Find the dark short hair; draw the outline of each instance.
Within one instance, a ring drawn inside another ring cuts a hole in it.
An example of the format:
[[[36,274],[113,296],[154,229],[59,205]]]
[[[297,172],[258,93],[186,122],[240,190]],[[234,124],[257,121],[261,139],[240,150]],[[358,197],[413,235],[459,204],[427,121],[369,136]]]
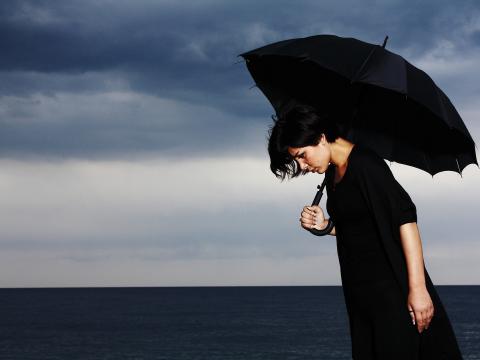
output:
[[[306,170],[302,171],[299,164],[288,151],[288,147],[296,147],[314,146],[319,143],[321,134],[324,133],[328,142],[333,142],[341,135],[339,127],[329,114],[320,112],[316,108],[304,104],[295,106],[280,116],[272,115],[273,122],[268,131],[268,150],[270,158],[270,168],[274,175],[283,181],[287,175],[291,178],[306,174]]]

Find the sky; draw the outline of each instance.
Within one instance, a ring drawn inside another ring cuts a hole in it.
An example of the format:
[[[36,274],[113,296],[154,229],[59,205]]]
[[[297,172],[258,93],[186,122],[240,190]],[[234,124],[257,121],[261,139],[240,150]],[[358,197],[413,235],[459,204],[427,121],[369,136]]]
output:
[[[480,71],[480,3],[473,1],[283,1],[218,1],[126,0],[42,1],[3,0],[0,9],[0,287],[155,286],[331,285],[341,284],[334,236],[316,237],[300,227],[299,218],[303,206],[310,204],[324,175],[314,174],[282,182],[270,172],[266,138],[274,110],[255,84],[239,54],[275,41],[319,34],[333,34],[379,44],[389,35],[387,47],[430,75],[455,106],[477,144],[480,137]],[[474,164],[468,165],[461,174],[449,171],[431,174],[393,161],[390,168],[416,205],[426,267],[435,285],[480,283],[480,243],[476,227],[480,210],[479,168]],[[319,204],[325,210],[326,195]]]

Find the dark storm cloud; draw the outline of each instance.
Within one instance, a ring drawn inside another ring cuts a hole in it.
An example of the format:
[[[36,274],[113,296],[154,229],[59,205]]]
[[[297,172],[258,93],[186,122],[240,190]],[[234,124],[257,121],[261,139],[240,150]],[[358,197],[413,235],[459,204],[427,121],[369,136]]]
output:
[[[0,95],[27,98],[35,94],[51,95],[56,93],[91,94],[121,89],[177,101],[182,104],[209,106],[224,113],[212,121],[204,118],[205,114],[192,112],[189,118],[180,119],[183,125],[175,134],[165,132],[160,108],[157,122],[145,120],[141,113],[134,119],[127,118],[117,122],[91,112],[88,118],[67,121],[54,112],[50,114],[51,121],[44,123],[35,120],[37,112],[44,112],[41,104],[31,109],[30,117],[22,120],[0,113],[1,143],[0,151],[5,157],[31,153],[53,155],[89,156],[163,150],[190,138],[191,151],[199,154],[212,148],[211,134],[220,140],[213,142],[220,149],[232,145],[222,139],[230,138],[235,143],[250,147],[252,142],[245,140],[240,119],[258,119],[266,128],[271,107],[257,89],[248,90],[253,82],[238,54],[255,47],[286,38],[326,33],[357,37],[370,42],[381,43],[386,34],[390,37],[387,48],[413,58],[419,57],[436,47],[439,39],[453,40],[458,50],[467,49],[478,37],[478,30],[466,35],[461,30],[463,25],[474,17],[478,7],[471,1],[458,2],[436,1],[420,2],[388,1],[378,4],[373,1],[354,2],[310,1],[293,2],[287,1],[206,1],[185,2],[163,1],[1,1],[0,11]],[[79,110],[72,100],[70,112],[75,113]]]
[[[4,1],[1,8],[0,39],[3,54],[0,60],[0,69],[9,71],[16,70],[29,70],[45,72],[73,72],[96,71],[120,67],[141,73],[154,73],[175,79],[188,78],[191,73],[201,77],[201,70],[213,73],[228,67],[238,53],[248,49],[242,47],[249,44],[248,39],[242,38],[249,26],[259,22],[272,31],[270,40],[279,40],[287,36],[307,35],[310,30],[331,29],[337,32],[361,33],[369,41],[381,43],[387,33],[391,36],[390,44],[396,48],[411,48],[413,56],[428,51],[439,38],[449,37],[472,16],[473,2],[424,1],[413,5],[401,1],[385,2],[380,6],[371,1],[358,2],[323,2],[309,1],[297,2],[294,8],[289,1],[261,2],[203,2],[198,2],[196,6],[180,3],[142,1],[132,2],[116,1],[73,2],[67,1]],[[186,49],[192,42],[200,46],[199,53],[185,53]],[[478,39],[478,32],[473,32],[470,37]],[[467,45],[469,39],[463,39]]]

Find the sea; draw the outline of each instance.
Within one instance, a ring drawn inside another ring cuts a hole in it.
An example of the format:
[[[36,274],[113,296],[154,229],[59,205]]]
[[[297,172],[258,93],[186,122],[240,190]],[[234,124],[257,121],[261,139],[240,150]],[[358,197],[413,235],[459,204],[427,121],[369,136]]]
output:
[[[110,287],[56,288],[0,288],[0,360],[9,360],[138,359],[178,360],[278,360],[298,359],[341,360],[352,359],[346,309],[341,286],[227,286],[223,287]],[[436,285],[437,290],[447,311],[465,360],[480,359],[480,286],[454,286]]]

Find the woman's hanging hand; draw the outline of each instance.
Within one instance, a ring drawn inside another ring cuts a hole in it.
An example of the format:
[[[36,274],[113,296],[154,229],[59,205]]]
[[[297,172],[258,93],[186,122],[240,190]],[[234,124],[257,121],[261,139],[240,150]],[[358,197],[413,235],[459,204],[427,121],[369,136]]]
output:
[[[305,206],[302,211],[300,221],[303,228],[307,230],[314,228],[320,230],[325,228],[325,219],[323,211],[317,204],[312,206]]]
[[[422,288],[414,289],[410,290],[408,296],[408,310],[412,319],[413,324],[416,325],[420,334],[424,330],[428,329],[430,323],[434,314],[434,307],[429,293],[426,287],[420,287]]]

